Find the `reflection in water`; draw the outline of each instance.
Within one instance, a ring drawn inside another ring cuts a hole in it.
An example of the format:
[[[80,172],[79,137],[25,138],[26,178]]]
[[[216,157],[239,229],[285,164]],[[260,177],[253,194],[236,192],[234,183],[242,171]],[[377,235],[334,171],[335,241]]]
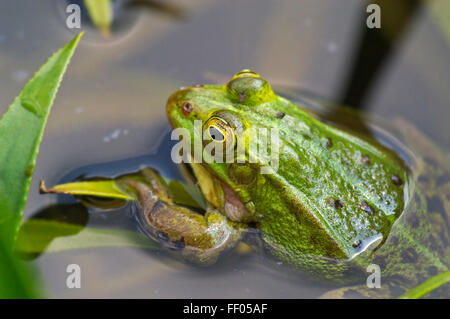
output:
[[[107,21],[102,21],[103,25],[98,25],[99,21],[97,21],[97,28],[106,38],[110,36],[108,32],[119,33],[129,29],[137,20],[137,15],[132,11],[146,9],[159,13],[176,20],[180,20],[186,18],[186,10],[180,6],[162,1],[146,0],[116,0],[110,2],[111,9],[110,14],[104,13],[110,17],[108,18],[102,16],[102,19]],[[60,4],[65,16],[66,16],[66,7],[70,4],[76,4],[80,6],[81,12],[81,20],[83,23],[83,27],[85,27],[84,23],[85,21],[90,28],[93,28],[95,24],[93,20],[100,18],[98,17],[94,18],[92,12],[87,9],[84,0],[68,0],[64,3]],[[101,30],[102,28],[106,28],[106,30]]]
[[[381,28],[362,28],[360,39],[354,56],[354,61],[350,65],[350,70],[347,81],[345,82],[341,91],[341,97],[338,99],[339,103],[353,108],[361,109],[365,109],[365,98],[375,83],[378,76],[383,71],[386,64],[393,51],[395,45],[399,43],[412,23],[414,15],[418,10],[419,6],[419,0],[392,1],[386,0],[370,1],[370,3],[379,4],[381,11]],[[326,119],[332,121],[344,121],[350,123],[358,129],[366,134],[370,134],[369,128],[365,125],[363,120],[358,115],[361,113],[349,113],[342,116],[342,112],[337,113],[335,108],[330,108],[330,110],[326,115]],[[363,12],[362,24],[365,25],[367,17],[367,13]],[[383,14],[390,11],[391,15]]]
[[[351,69],[347,82],[344,83],[339,101],[342,104],[361,109],[364,109],[364,101],[366,96],[374,84],[378,76],[383,70],[394,49],[401,41],[414,21],[414,15],[421,6],[419,0],[405,0],[401,1],[379,0],[370,2],[370,3],[379,4],[381,11],[381,28],[376,28],[370,29],[366,27],[361,29],[361,35],[354,57],[354,62],[349,65]],[[366,24],[367,13],[363,12],[363,17],[362,25]]]
[[[166,1],[158,0],[160,1],[150,0],[131,0],[126,4],[130,7],[145,8],[154,11],[162,13],[170,17],[178,20],[186,18],[186,10],[183,8],[175,4],[167,3]]]
[[[19,256],[24,259],[34,259],[40,256],[45,251],[47,246],[57,237],[74,235],[78,233],[87,225],[89,218],[88,209],[83,205],[79,203],[75,203],[73,204],[68,204],[50,205],[39,211],[30,218],[25,221],[21,227],[19,235],[20,239],[22,233],[27,233],[29,224],[32,229],[32,225],[35,220],[42,220],[58,222],[80,226],[84,227],[75,228],[77,227],[69,228],[60,228],[51,232],[39,232],[39,241],[35,241],[31,244],[41,246],[32,253],[18,251]]]

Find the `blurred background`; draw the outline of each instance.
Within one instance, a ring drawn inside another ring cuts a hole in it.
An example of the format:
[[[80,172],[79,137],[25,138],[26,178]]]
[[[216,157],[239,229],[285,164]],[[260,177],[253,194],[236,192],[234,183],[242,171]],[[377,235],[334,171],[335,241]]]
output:
[[[277,89],[294,94],[305,92],[336,103],[352,106],[368,113],[388,119],[400,117],[411,123],[435,142],[450,156],[450,0],[363,1],[359,0],[197,0],[121,1],[114,1],[114,16],[109,37],[103,36],[96,30],[83,7],[82,28],[86,33],[71,63],[55,102],[47,127],[25,212],[25,219],[58,201],[57,196],[40,196],[37,183],[42,177],[50,186],[71,175],[91,172],[93,165],[136,158],[165,172],[168,177],[178,177],[175,168],[162,165],[161,147],[169,131],[164,105],[169,95],[179,87],[202,83],[223,83],[242,68],[249,68],[259,73]],[[260,257],[251,255],[241,260],[226,261],[211,269],[196,269],[135,248],[116,248],[79,250],[41,255],[36,260],[50,296],[69,298],[88,297],[210,298],[315,298],[330,288],[284,272],[281,265],[260,263]],[[79,30],[66,28],[66,5],[82,1],[30,0],[14,1],[0,0],[0,114],[2,114],[37,68],[44,63],[49,54],[69,41]],[[66,288],[66,265],[78,263],[82,270],[82,289]],[[367,6],[372,2],[381,7],[381,29],[366,28]],[[98,213],[89,218],[88,224],[116,226],[129,222],[124,216],[111,220],[108,213]]]

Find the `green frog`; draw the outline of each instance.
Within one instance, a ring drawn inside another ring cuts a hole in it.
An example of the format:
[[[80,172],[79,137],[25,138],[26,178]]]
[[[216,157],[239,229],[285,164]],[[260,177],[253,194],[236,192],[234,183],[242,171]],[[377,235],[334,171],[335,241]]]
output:
[[[177,91],[168,99],[166,110],[171,125],[188,133],[172,152],[187,162],[208,205],[205,212],[176,204],[167,188],[153,170],[145,170],[146,182],[132,179],[122,181],[137,192],[140,220],[149,235],[170,249],[179,251],[185,260],[202,265],[212,265],[225,253],[249,237],[249,230],[257,230],[257,241],[252,237],[252,245],[273,256],[280,261],[324,281],[349,285],[327,293],[323,297],[395,297],[432,276],[448,270],[450,259],[448,224],[450,209],[450,177],[447,158],[441,155],[410,126],[404,123],[398,126],[411,143],[406,156],[401,156],[372,138],[360,136],[325,121],[316,114],[274,93],[269,83],[251,70],[242,70],[224,85],[197,85]],[[382,282],[381,288],[369,289],[366,285],[367,267],[373,264],[380,266]],[[448,296],[448,287],[444,287],[444,295]]]

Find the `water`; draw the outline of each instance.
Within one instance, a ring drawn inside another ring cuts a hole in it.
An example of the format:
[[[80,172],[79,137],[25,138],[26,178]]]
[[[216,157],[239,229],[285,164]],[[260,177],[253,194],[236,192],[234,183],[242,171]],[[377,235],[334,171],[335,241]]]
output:
[[[43,196],[38,193],[38,180],[43,177],[49,186],[70,178],[83,171],[98,175],[113,175],[123,171],[125,166],[134,171],[141,164],[153,166],[170,178],[181,177],[175,167],[167,162],[167,152],[163,152],[169,127],[164,108],[167,97],[176,89],[196,83],[224,82],[242,68],[253,68],[276,87],[295,91],[301,88],[333,102],[341,96],[342,82],[346,79],[353,60],[361,25],[361,15],[365,11],[360,2],[352,0],[338,1],[217,1],[193,0],[189,1],[171,1],[184,12],[182,20],[157,10],[148,9],[128,15],[136,21],[124,20],[123,27],[111,39],[103,41],[86,25],[87,36],[75,54],[54,104],[42,145],[24,216],[29,218],[46,207],[69,200],[50,195]],[[306,278],[285,271],[284,265],[262,261],[256,254],[224,261],[213,268],[193,268],[158,254],[139,249],[121,248],[88,249],[41,255],[35,260],[52,296],[73,298],[86,297],[136,297],[173,298],[180,297],[287,298],[318,297],[330,288],[325,285],[313,283]],[[389,118],[401,117],[412,123],[438,143],[449,153],[450,139],[448,128],[450,97],[449,44],[427,7],[420,7],[403,38],[395,42],[396,47],[367,93],[363,105],[367,113]],[[64,27],[64,17],[59,4],[54,1],[24,2],[0,0],[0,41],[0,113],[4,111],[29,78],[53,51],[69,41],[76,33]],[[116,228],[134,228],[127,216],[103,212],[89,216],[86,225]],[[73,263],[80,265],[82,272],[82,289],[66,288],[66,266]]]

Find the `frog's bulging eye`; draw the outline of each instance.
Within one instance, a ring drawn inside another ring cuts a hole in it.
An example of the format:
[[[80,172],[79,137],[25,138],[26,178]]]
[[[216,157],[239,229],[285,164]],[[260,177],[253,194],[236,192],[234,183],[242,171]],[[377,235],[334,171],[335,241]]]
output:
[[[276,97],[275,96],[268,82],[264,80],[261,76],[250,70],[242,70],[242,71],[233,76],[233,78],[226,84],[226,88],[230,98],[234,101],[238,103],[249,105],[257,105],[261,103],[267,102]]]
[[[235,141],[235,136],[234,129],[230,126],[228,122],[218,117],[212,117],[206,122],[205,127],[206,139],[211,140],[218,143],[223,143],[224,150],[230,147],[234,147]]]

